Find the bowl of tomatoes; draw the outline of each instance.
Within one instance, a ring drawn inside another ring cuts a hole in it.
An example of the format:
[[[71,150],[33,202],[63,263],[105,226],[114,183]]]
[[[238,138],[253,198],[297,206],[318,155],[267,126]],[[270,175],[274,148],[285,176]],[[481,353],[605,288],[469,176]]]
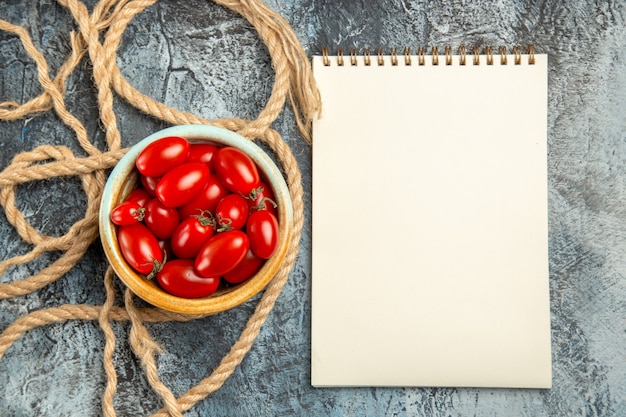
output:
[[[271,156],[255,143],[228,129],[206,125],[181,125],[158,131],[132,146],[113,169],[104,187],[99,216],[100,235],[105,254],[115,273],[133,293],[152,305],[170,311],[189,314],[214,314],[238,306],[260,292],[279,270],[287,253],[293,226],[293,211],[289,191],[282,173]]]

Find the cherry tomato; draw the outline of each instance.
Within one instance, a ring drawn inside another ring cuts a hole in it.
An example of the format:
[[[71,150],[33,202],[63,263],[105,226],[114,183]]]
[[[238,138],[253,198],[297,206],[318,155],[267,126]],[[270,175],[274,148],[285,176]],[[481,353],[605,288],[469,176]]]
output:
[[[215,220],[212,215],[208,216],[204,215],[209,213],[189,217],[185,219],[177,226],[172,235],[171,240],[171,244],[172,250],[177,257],[189,259],[195,258],[204,243],[214,234],[215,228]]]
[[[131,225],[118,227],[117,237],[121,252],[124,258],[131,267],[140,274],[146,275],[148,279],[152,278],[163,266],[163,253],[156,238],[143,223],[136,223]]]
[[[134,201],[126,201],[116,206],[111,212],[110,215],[110,220],[115,224],[120,226],[133,224],[144,220],[145,208],[141,207],[140,204]]]
[[[260,258],[253,254],[252,250],[249,250],[243,260],[232,270],[224,274],[222,278],[226,281],[232,284],[238,284],[248,279],[258,272],[265,262],[265,259]]]
[[[204,163],[208,166],[211,167],[212,160],[214,155],[217,151],[218,147],[214,145],[203,143],[198,143],[190,145],[190,152],[187,162],[200,162]]]
[[[207,211],[214,212],[217,205],[220,199],[229,193],[228,189],[223,185],[215,175],[211,175],[208,179],[206,186],[192,201],[178,208],[181,219],[183,219],[192,215],[196,215],[203,211]]]
[[[204,277],[212,277],[221,276],[235,268],[240,261],[245,257],[249,249],[249,240],[246,234],[239,230],[229,230],[215,235],[205,242],[195,260],[195,267],[197,272]]]
[[[148,177],[141,175],[140,176],[140,181],[142,185],[144,190],[152,197],[156,196],[155,192],[157,184],[160,179],[160,177]]]
[[[136,167],[141,174],[148,177],[157,177],[161,175],[187,160],[190,150],[190,144],[186,139],[179,137],[171,136],[154,141],[147,146],[141,151],[136,160]]]
[[[277,217],[277,206],[274,195],[270,186],[265,182],[261,181],[259,185],[251,194],[247,200],[246,200],[249,206],[251,211],[264,210],[270,211],[273,215]]]
[[[250,241],[250,248],[256,256],[266,259],[270,258],[274,253],[278,245],[279,229],[279,225],[276,217],[266,210],[261,210],[250,213],[246,227],[246,232]]]
[[[157,184],[155,191],[157,198],[165,205],[169,207],[176,207],[184,205],[194,199],[205,187],[210,176],[209,168],[204,163],[192,162],[179,165],[166,172]]]
[[[215,213],[218,231],[220,231],[243,228],[247,221],[249,208],[245,198],[238,194],[228,194],[221,199],[217,205]]]
[[[170,237],[180,221],[178,212],[175,208],[167,207],[160,202],[157,198],[154,198],[146,204],[145,209],[144,223],[155,236],[160,239],[166,239]]]
[[[191,298],[198,298],[208,296],[214,293],[219,286],[220,278],[216,277],[205,278],[198,275],[194,269],[194,260],[176,259],[166,262],[161,270],[156,274],[159,285],[167,292],[178,297]]]
[[[219,149],[213,158],[213,169],[225,186],[232,192],[248,196],[252,190],[259,186],[260,178],[258,170],[254,162],[250,157],[240,150],[234,147],[226,146]]]
[[[125,201],[133,201],[138,203],[140,207],[145,207],[146,203],[154,197],[151,195],[143,188],[136,188],[126,197]]]

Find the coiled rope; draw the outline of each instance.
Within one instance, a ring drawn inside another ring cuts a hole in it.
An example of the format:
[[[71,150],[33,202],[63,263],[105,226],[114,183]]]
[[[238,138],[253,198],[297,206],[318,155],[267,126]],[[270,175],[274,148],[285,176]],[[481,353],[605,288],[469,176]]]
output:
[[[113,92],[138,109],[171,124],[210,124],[233,130],[252,140],[263,141],[274,151],[284,170],[294,209],[294,232],[285,262],[268,286],[238,339],[213,372],[177,399],[158,376],[155,356],[160,350],[144,323],[193,320],[200,317],[173,313],[154,308],[136,308],[131,291],[126,289],[123,307],[115,306],[114,275],[110,267],[102,279],[107,294],[103,305],[65,305],[34,311],[17,319],[0,334],[0,360],[11,346],[26,332],[40,326],[72,320],[97,320],[105,336],[104,365],[107,381],[102,397],[102,409],[105,416],[115,416],[113,401],[118,386],[113,357],[116,342],[110,321],[131,321],[130,344],[143,366],[150,385],[163,401],[163,407],[154,416],[179,416],[222,386],[248,352],[281,291],[296,260],[304,217],[302,181],[297,162],[289,147],[271,125],[282,111],[288,97],[295,114],[297,124],[304,138],[308,141],[312,117],[320,110],[320,100],[306,55],[288,23],[259,0],[214,0],[219,4],[241,15],[251,23],[268,49],[275,73],[273,89],[266,105],[255,120],[231,119],[206,120],[198,116],[171,108],[137,91],[122,75],[116,63],[117,50],[127,26],[135,16],[154,4],[156,0],[100,0],[90,13],[85,5],[77,0],[57,0],[72,15],[78,31],[70,33],[70,54],[53,78],[43,54],[35,47],[27,30],[0,19],[0,29],[18,36],[28,56],[36,63],[38,80],[44,92],[25,103],[9,101],[0,103],[0,121],[11,121],[24,119],[43,112],[54,111],[63,123],[72,129],[79,144],[88,156],[76,157],[67,147],[47,145],[16,155],[10,165],[0,173],[0,201],[7,219],[24,241],[32,246],[30,252],[0,261],[0,274],[17,265],[29,262],[50,251],[59,251],[63,254],[49,265],[33,275],[22,280],[0,284],[0,300],[31,293],[57,280],[74,267],[98,236],[97,220],[100,196],[106,180],[105,171],[115,165],[127,150],[121,148],[121,135],[113,108]],[[79,176],[87,199],[84,217],[74,223],[64,235],[57,237],[41,235],[15,206],[15,188],[21,184],[61,176]],[[101,123],[106,135],[107,150],[102,151],[93,145],[84,126],[67,108],[64,100],[65,82],[86,54],[91,60]]]

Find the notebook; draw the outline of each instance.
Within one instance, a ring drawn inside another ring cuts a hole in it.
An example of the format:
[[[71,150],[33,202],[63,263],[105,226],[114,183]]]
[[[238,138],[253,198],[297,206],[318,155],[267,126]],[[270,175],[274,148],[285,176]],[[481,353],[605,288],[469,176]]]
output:
[[[547,55],[516,51],[453,53],[447,47],[444,53],[360,53],[314,56],[313,71],[322,99],[321,117],[313,123],[312,200],[312,301],[311,382],[313,386],[391,386],[551,388],[551,358],[548,253],[547,154]]]

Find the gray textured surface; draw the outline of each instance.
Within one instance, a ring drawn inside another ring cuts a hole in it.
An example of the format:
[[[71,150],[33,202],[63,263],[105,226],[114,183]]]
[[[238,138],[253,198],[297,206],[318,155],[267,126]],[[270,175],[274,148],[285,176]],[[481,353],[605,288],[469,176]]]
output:
[[[292,1],[268,0],[268,5],[288,19],[309,54],[320,53],[322,47],[377,47],[535,44],[537,51],[549,54],[549,155],[551,303],[554,377],[552,390],[517,390],[410,388],[313,389],[310,385],[310,229],[307,221],[298,260],[290,279],[248,356],[222,388],[186,413],[190,416],[371,416],[626,416],[626,95],[626,4],[622,1],[449,2],[440,5],[424,1],[380,0],[368,2]],[[117,60],[124,74],[137,89],[167,104],[206,117],[256,117],[271,92],[273,74],[267,52],[247,21],[209,1],[193,0],[182,2],[163,0],[137,17],[126,32]],[[105,377],[102,365],[103,336],[95,322],[74,321],[29,331],[10,348],[0,364],[0,416],[39,416],[99,415]],[[254,300],[235,310],[191,323],[149,325],[150,331],[165,349],[158,359],[160,377],[178,396],[209,373],[228,350],[255,306]],[[35,309],[67,303],[102,304],[105,294],[100,280],[106,267],[98,242],[75,268],[56,282],[29,295],[0,301],[0,331],[19,316]],[[18,188],[18,205],[40,231],[58,236],[83,214],[85,199],[76,178],[35,182]],[[44,52],[54,75],[68,52],[68,32],[74,25],[68,13],[52,0],[22,1],[0,1],[0,17],[27,27],[37,46]],[[113,324],[118,339],[115,362],[120,384],[115,404],[119,416],[146,415],[160,408],[160,400],[150,389],[139,364],[127,345],[127,324]],[[15,154],[44,143],[63,144],[80,153],[73,135],[51,112],[31,119],[0,123],[0,169],[4,169]],[[40,92],[34,67],[15,36],[0,32],[0,100],[26,101]],[[99,124],[89,62],[86,58],[68,81],[67,105],[85,124],[93,142],[102,149],[104,136]],[[145,116],[118,98],[115,107],[125,146],[166,125]],[[293,148],[304,174],[307,210],[310,215],[310,151],[296,131],[291,111],[286,110],[274,125]],[[27,251],[4,216],[0,216],[0,260]],[[0,277],[2,283],[28,276],[53,260],[55,255],[12,269]],[[523,129],[524,121],[511,114],[510,123]],[[476,126],[489,125],[488,114]],[[441,94],[456,94],[442,86]]]

